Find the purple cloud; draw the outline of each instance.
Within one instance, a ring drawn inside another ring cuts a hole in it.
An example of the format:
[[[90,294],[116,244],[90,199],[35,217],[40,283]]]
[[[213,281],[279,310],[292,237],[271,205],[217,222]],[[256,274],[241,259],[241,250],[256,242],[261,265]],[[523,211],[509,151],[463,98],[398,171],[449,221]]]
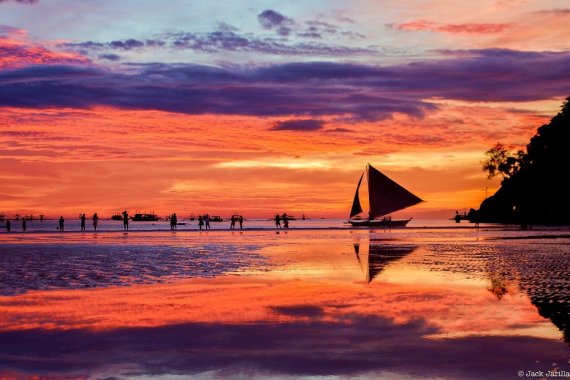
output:
[[[104,105],[128,109],[151,109],[190,114],[234,114],[260,116],[295,116],[314,118],[330,115],[351,119],[376,120],[387,118],[397,112],[421,118],[425,111],[436,108],[428,99],[439,98],[473,101],[528,101],[567,96],[570,92],[570,83],[566,79],[570,70],[570,52],[523,52],[494,49],[458,52],[445,59],[381,67],[357,64],[318,62],[279,64],[255,68],[233,67],[215,67],[185,64],[131,64],[128,73],[108,71],[94,66],[47,65],[8,69],[0,72],[0,106],[39,108],[56,107],[74,107],[81,108]]]
[[[0,0],[0,3],[3,3],[12,1],[17,3],[26,4],[33,4],[38,3],[39,0]]]
[[[559,15],[570,15],[570,8],[557,8],[553,9],[548,9],[536,11],[534,13],[540,14]]]
[[[112,47],[112,48],[124,50],[130,50],[135,48],[139,48],[145,46],[145,43],[134,39],[127,39],[129,40],[121,41],[113,41],[108,44]]]
[[[20,34],[25,33],[25,31],[21,29],[16,28],[6,25],[0,25],[0,37],[8,37],[15,34]]]
[[[294,33],[297,37],[313,39],[321,39],[325,35],[332,35],[341,34],[350,38],[357,37],[363,37],[361,34],[349,31],[341,31],[340,27],[324,21],[318,20],[310,20],[302,22],[298,22],[280,13],[273,10],[265,10],[257,16],[259,22],[264,29],[274,30],[281,36],[288,36]]]
[[[184,32],[170,33],[156,39],[138,40],[132,39],[103,42],[88,41],[76,43],[66,43],[59,46],[65,49],[75,51],[88,55],[106,50],[121,50],[126,51],[135,49],[152,48],[160,48],[164,47],[179,50],[191,50],[202,52],[237,51],[277,55],[322,56],[341,56],[367,54],[373,54],[377,52],[375,48],[367,47],[354,47],[333,45],[322,43],[306,43],[292,42],[266,37],[258,37],[240,34],[236,29],[226,24],[222,24],[217,30],[209,33],[200,33]],[[318,30],[310,28],[297,36],[312,38],[320,38]],[[293,29],[284,26],[274,29],[281,36],[287,36],[293,33]]]
[[[293,23],[293,20],[289,18],[278,12],[271,10],[265,10],[257,16],[259,23],[266,29],[272,29],[281,27],[289,25]]]
[[[115,49],[122,50],[126,51],[134,49],[141,48],[145,46],[162,46],[157,41],[153,40],[149,40],[145,42],[139,40],[133,39],[129,39],[125,40],[119,40],[108,42],[103,43],[99,42],[88,41],[79,43],[66,43],[59,46],[70,48],[73,48],[77,50],[83,51],[86,53],[91,50],[111,49]]]
[[[118,55],[114,54],[102,54],[98,56],[99,59],[113,61],[118,61],[122,58]]]
[[[276,33],[278,37],[265,35],[259,36],[241,33],[234,26],[221,22],[214,31],[203,33],[187,32],[183,31],[163,34],[154,39],[138,40],[133,38],[108,42],[87,41],[74,43],[63,43],[58,46],[68,50],[77,51],[89,56],[92,52],[99,53],[103,50],[127,50],[149,48],[156,48],[185,49],[203,52],[236,51],[281,55],[301,55],[342,56],[360,54],[374,54],[378,52],[377,47],[343,46],[321,42],[317,43],[292,41],[288,37],[293,35],[300,38],[309,39],[322,39],[326,36],[341,36],[353,39],[365,37],[362,34],[341,29],[339,26],[319,20],[310,20],[299,23],[281,13],[271,10],[265,10],[256,17],[264,29],[270,30]]]
[[[313,131],[322,129],[324,126],[324,122],[320,120],[308,119],[298,120],[281,121],[276,123],[270,130],[281,130],[304,131]]]

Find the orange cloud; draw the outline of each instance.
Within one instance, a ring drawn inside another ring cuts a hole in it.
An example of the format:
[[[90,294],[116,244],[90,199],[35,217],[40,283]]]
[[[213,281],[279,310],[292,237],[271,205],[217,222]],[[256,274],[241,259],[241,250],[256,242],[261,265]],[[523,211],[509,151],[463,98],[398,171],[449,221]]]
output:
[[[0,26],[0,69],[23,67],[28,65],[49,64],[85,64],[90,61],[86,58],[75,53],[59,52],[52,51],[39,44],[31,42],[26,39],[26,31],[21,29]]]
[[[491,34],[504,32],[506,30],[512,28],[512,24],[508,23],[474,23],[452,24],[442,24],[426,20],[417,20],[395,25],[397,29],[405,31],[429,31],[454,34]]]
[[[325,128],[314,131],[276,131],[271,129],[275,122],[287,119],[210,115],[196,116],[154,111],[126,111],[109,108],[96,108],[91,110],[51,109],[38,110],[3,108],[0,123],[1,175],[4,179],[0,208],[2,212],[75,215],[79,212],[97,212],[110,215],[119,209],[152,210],[165,215],[177,211],[181,216],[202,212],[226,215],[239,211],[247,216],[270,216],[277,211],[318,216],[344,217],[350,205],[358,175],[369,161],[428,201],[405,212],[415,216],[419,213],[479,206],[487,186],[490,195],[498,184],[487,180],[481,171],[481,162],[487,149],[498,141],[514,148],[524,146],[539,126],[549,119],[550,109],[558,107],[558,102],[542,105],[526,104],[530,111],[507,104],[502,107],[479,104],[438,101],[439,110],[429,113],[421,122],[406,115],[396,115],[389,121],[348,123],[332,118],[325,119]]]

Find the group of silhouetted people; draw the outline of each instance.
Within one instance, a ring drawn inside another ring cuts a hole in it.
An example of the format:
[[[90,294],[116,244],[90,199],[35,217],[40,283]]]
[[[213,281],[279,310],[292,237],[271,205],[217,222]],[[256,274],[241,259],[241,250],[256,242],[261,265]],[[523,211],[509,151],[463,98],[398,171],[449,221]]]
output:
[[[205,214],[198,216],[198,225],[200,230],[204,229],[209,230],[210,229],[210,215]],[[237,223],[239,223],[239,228],[243,230],[244,217],[241,215],[234,214],[230,219],[230,229],[235,229]],[[129,228],[129,215],[127,211],[123,211],[121,214],[121,219],[123,222],[123,229],[128,232]],[[177,230],[178,221],[176,213],[174,213],[169,216],[171,230]],[[79,214],[80,224],[80,230],[85,232],[86,228],[87,217],[85,213]],[[97,231],[99,219],[98,213],[94,213],[91,219],[94,231]],[[65,231],[65,220],[63,216],[59,217],[57,231]],[[7,218],[5,227],[7,232],[10,232],[12,228],[12,221]],[[22,220],[22,231],[27,231],[27,221],[24,217]],[[286,218],[286,214],[283,215],[284,228],[288,228],[288,221]],[[280,228],[280,217],[276,216],[276,223]]]
[[[239,222],[240,229],[243,229],[243,222],[244,220],[242,215],[232,215],[230,219],[230,229],[235,229],[235,226],[236,222]]]
[[[281,228],[288,229],[289,227],[289,218],[285,212],[281,217],[279,214],[276,214],[275,219],[275,224],[277,229]],[[281,225],[281,221],[283,221],[283,226]]]
[[[208,214],[206,214],[203,216],[199,215],[198,218],[199,229],[201,230],[203,226],[204,226],[206,230],[212,229],[210,227],[210,219]]]
[[[85,213],[81,214],[79,214],[81,231],[85,231],[86,229],[86,222],[87,218]],[[99,218],[97,213],[94,213],[91,219],[92,219],[92,223],[94,231],[96,231],[97,230]],[[58,221],[58,230],[60,231],[64,231],[65,229],[65,220],[63,216],[60,216],[59,220]]]
[[[6,220],[6,225],[5,225],[7,233],[8,232],[10,232],[12,227],[10,218]],[[21,225],[22,227],[22,231],[24,231],[24,233],[27,229],[27,219],[23,218],[22,221]]]

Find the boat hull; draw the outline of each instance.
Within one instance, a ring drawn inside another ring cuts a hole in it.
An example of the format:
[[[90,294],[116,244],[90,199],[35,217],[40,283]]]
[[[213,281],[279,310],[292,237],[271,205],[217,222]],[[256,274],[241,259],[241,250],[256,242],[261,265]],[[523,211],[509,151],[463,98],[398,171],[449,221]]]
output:
[[[357,227],[405,227],[411,220],[411,218],[407,219],[385,219],[369,220],[365,219],[359,220],[349,220],[349,222],[352,226]]]
[[[137,221],[148,222],[159,221],[159,217],[153,214],[135,214],[132,218],[131,217],[132,221]]]

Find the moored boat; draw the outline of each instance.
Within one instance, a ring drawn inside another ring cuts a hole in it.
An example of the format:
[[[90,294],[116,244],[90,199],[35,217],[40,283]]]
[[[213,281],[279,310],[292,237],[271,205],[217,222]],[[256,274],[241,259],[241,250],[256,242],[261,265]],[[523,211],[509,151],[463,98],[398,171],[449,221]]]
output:
[[[160,218],[156,215],[153,213],[137,213],[132,218],[131,217],[132,221],[158,221]]]

